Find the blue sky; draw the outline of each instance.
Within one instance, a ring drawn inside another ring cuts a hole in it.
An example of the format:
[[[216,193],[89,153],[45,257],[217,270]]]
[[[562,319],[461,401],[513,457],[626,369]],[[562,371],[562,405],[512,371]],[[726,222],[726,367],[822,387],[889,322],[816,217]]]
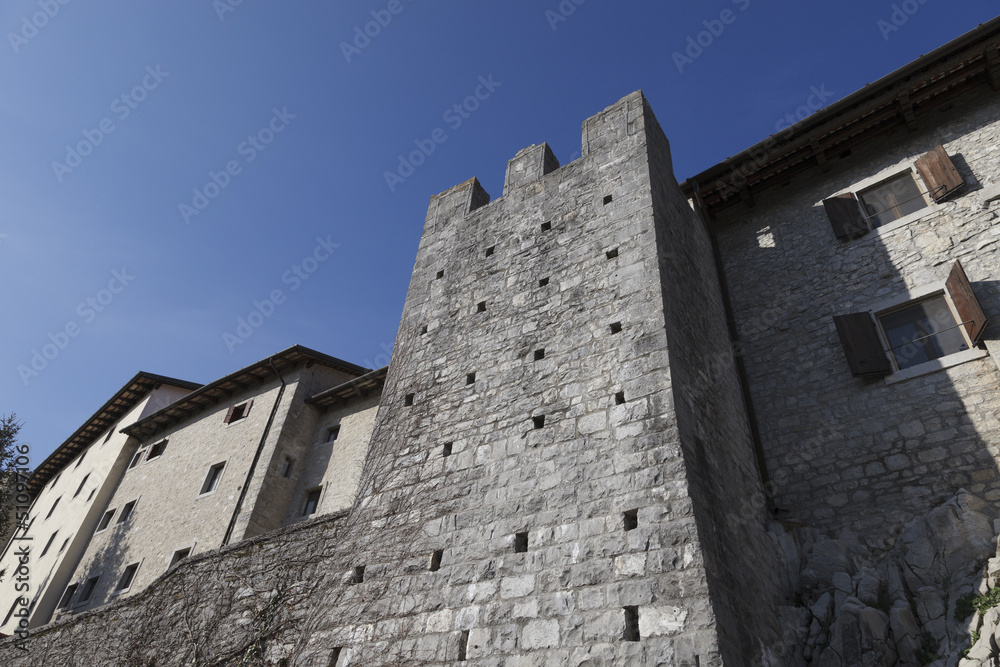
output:
[[[494,197],[501,195],[506,161],[526,145],[547,141],[564,165],[579,155],[581,122],[636,89],[643,89],[671,143],[679,181],[771,135],[784,117],[821,98],[830,104],[997,15],[996,0],[862,0],[698,0],[669,2],[393,0],[275,1],[7,0],[0,9],[0,81],[0,273],[4,325],[0,330],[0,413],[16,412],[38,463],[139,370],[200,382],[210,381],[297,343],[370,368],[387,364],[430,196],[476,175]],[[400,166],[400,158],[422,148],[418,166]],[[453,107],[478,94],[460,113]],[[260,326],[239,327],[239,317]]]

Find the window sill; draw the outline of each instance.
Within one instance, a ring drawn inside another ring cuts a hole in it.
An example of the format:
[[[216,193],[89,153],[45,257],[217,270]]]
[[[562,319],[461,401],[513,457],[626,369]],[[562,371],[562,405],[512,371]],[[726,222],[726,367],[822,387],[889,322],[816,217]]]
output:
[[[902,228],[938,212],[942,207],[940,204],[934,203],[926,207],[889,223],[875,228],[863,236],[868,239],[882,238],[889,235]]]
[[[886,386],[956,366],[971,361],[981,359],[988,356],[988,351],[974,348],[956,353],[898,371],[884,378]]]

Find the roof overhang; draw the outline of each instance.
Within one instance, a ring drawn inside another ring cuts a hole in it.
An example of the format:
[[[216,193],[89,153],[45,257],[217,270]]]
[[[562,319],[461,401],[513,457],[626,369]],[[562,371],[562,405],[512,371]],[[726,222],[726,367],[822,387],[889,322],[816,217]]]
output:
[[[380,394],[385,383],[388,367],[386,366],[327,390],[306,399],[306,403],[325,409],[345,404],[358,399],[363,399],[375,394]]]
[[[753,207],[755,194],[768,188],[787,184],[796,174],[817,168],[828,172],[832,163],[873,138],[902,126],[915,131],[928,112],[973,89],[984,87],[1000,92],[1000,21],[1000,17],[992,20],[782,131],[680,184],[684,194],[701,204],[711,217],[741,202]]]
[[[168,385],[186,389],[195,390],[202,386],[198,384],[145,372],[140,372],[128,382],[72,435],[41,463],[34,471],[28,482],[29,494],[34,495],[60,470],[98,437],[109,429],[150,392],[162,385]]]
[[[220,402],[228,400],[233,396],[244,392],[249,388],[277,378],[276,374],[295,369],[300,363],[308,365],[318,363],[354,376],[362,376],[370,370],[301,346],[296,345],[206,385],[143,419],[123,429],[124,433],[142,439],[147,439],[166,428],[183,421]]]

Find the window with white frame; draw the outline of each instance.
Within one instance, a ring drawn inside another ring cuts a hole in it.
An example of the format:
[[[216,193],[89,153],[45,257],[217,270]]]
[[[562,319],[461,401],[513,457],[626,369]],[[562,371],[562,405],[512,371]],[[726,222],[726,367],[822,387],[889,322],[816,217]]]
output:
[[[965,183],[942,144],[916,159],[911,166],[858,183],[849,191],[827,199],[823,203],[835,234],[840,240],[859,237],[871,231],[897,222],[901,224],[916,217],[933,204],[944,200],[956,193]]]
[[[956,261],[944,283],[922,289],[898,302],[861,312],[835,316],[834,321],[853,375],[886,375],[913,368],[968,351],[980,342],[988,322],[961,263]]]
[[[213,492],[217,487],[222,475],[225,466],[225,462],[212,465],[201,488],[200,495],[204,495]]]

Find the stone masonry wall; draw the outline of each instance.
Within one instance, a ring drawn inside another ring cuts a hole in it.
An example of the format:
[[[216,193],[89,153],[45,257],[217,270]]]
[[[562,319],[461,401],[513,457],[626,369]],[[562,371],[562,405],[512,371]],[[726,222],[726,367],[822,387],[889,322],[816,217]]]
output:
[[[1000,379],[994,355],[895,384],[852,376],[832,320],[833,315],[866,310],[879,301],[946,278],[955,259],[962,262],[980,302],[993,322],[1000,321],[1000,226],[996,225],[998,205],[984,202],[987,186],[1000,182],[1000,104],[994,92],[986,91],[962,99],[960,109],[949,113],[947,124],[926,126],[912,134],[901,128],[834,162],[827,175],[815,169],[795,178],[790,187],[755,194],[755,208],[739,205],[716,223],[769,469],[773,476],[779,516],[835,532],[846,526],[860,532],[875,548],[908,520],[942,503],[962,487],[990,501],[999,501],[1000,416],[996,411]],[[911,161],[941,142],[967,182],[966,189],[926,217],[899,228],[849,241],[836,240],[821,201],[885,169]],[[996,324],[986,333],[995,354]]]

